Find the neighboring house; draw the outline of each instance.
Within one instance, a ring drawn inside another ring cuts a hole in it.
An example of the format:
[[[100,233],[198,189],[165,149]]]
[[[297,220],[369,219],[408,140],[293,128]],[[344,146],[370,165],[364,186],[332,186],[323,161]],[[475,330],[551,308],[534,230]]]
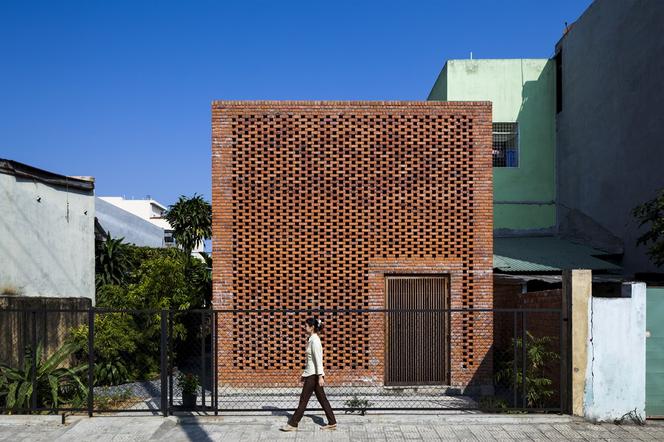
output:
[[[621,263],[627,275],[643,272],[660,272],[664,269],[655,267],[647,255],[647,247],[636,245],[637,238],[645,231],[631,213],[635,206],[656,196],[657,191],[664,188],[664,90],[661,85],[664,74],[664,39],[661,32],[664,19],[664,1],[632,0],[628,1],[595,1],[570,28],[556,46],[557,84],[556,94],[558,226],[561,235],[622,256]]]
[[[499,59],[495,60],[447,60],[427,100],[457,101],[484,100],[492,102],[493,136],[494,227],[496,234],[515,235],[552,233],[555,228],[555,130],[554,95],[555,75],[553,62],[547,59]]]
[[[155,245],[152,247],[171,247],[176,245],[173,235],[173,230],[169,222],[164,218],[168,208],[162,204],[150,198],[146,199],[126,199],[122,197],[99,197],[101,204],[106,203],[121,209],[139,218],[148,222],[161,229],[163,241],[161,245]],[[137,225],[134,220],[130,218],[131,225],[124,225],[123,229],[126,231],[131,229],[134,225],[140,229],[132,235],[127,236],[118,234],[111,229],[110,232],[113,237],[124,236],[127,242],[132,242],[128,237],[133,237],[143,241],[148,241],[156,243],[155,231],[143,225]],[[205,251],[204,242],[201,242],[191,253],[196,256]],[[115,211],[116,217],[120,217],[119,212]],[[141,244],[135,242],[136,245],[150,245],[145,243]]]
[[[163,236],[163,243],[167,246],[174,246],[173,233],[172,227],[164,217],[167,207],[152,199],[126,199],[123,197],[99,197],[98,199],[117,207],[158,227],[162,230]]]
[[[494,225],[496,237],[553,236],[551,250],[570,249],[569,243],[580,244],[578,259],[586,260],[580,254],[607,259],[610,265],[591,268],[618,272],[628,277],[640,273],[663,271],[654,266],[648,256],[646,246],[636,246],[637,238],[644,232],[631,213],[635,206],[652,198],[664,187],[662,140],[664,136],[664,125],[660,123],[664,91],[660,86],[664,59],[652,55],[664,52],[660,26],[664,18],[664,2],[599,0],[594,2],[568,30],[555,47],[555,56],[550,59],[473,60],[448,60],[429,94],[429,100],[489,100],[493,103],[494,141]],[[496,242],[496,256],[505,256],[501,250],[504,243],[514,252],[521,239],[506,239]],[[534,264],[523,266],[537,268],[540,263],[525,251],[513,257]],[[543,250],[541,256],[559,261],[561,256],[547,257]],[[576,259],[561,266],[571,266]]]
[[[661,326],[664,309],[663,269],[655,266],[647,255],[647,246],[636,246],[637,238],[647,229],[639,227],[631,212],[636,205],[653,198],[664,186],[664,90],[661,83],[664,76],[664,39],[661,32],[664,19],[664,1],[632,0],[628,1],[595,1],[571,27],[556,46],[555,59],[557,67],[556,109],[557,137],[557,182],[559,230],[561,235],[599,247],[621,256],[621,263],[626,273],[648,278],[646,320],[646,415],[654,417],[664,417],[664,331]]]
[[[133,244],[139,246],[156,247],[157,248],[166,247],[165,229],[126,210],[108,202],[101,198],[97,197],[95,199],[98,228],[103,237],[109,235],[114,238],[124,238],[124,242]],[[172,235],[168,237],[172,240]]]
[[[494,206],[494,266],[497,271],[508,273],[559,273],[564,268],[588,268],[597,271],[621,270],[618,266],[598,258],[609,253],[556,237],[556,204],[555,117],[555,62],[548,59],[476,59],[472,60],[447,60],[427,99],[439,101],[486,100],[493,103],[493,184]]]
[[[631,214],[635,206],[653,198],[664,186],[663,110],[664,40],[660,29],[664,20],[664,2],[645,0],[616,1],[595,0],[555,46],[555,54],[551,60],[449,60],[428,97],[432,100],[491,100],[494,111],[494,221],[495,229],[494,268],[503,275],[496,276],[494,300],[531,306],[560,306],[560,296],[546,289],[533,298],[530,288],[555,288],[560,286],[560,269],[585,268],[594,270],[592,290],[596,296],[621,296],[619,281],[632,278],[647,279],[651,285],[647,288],[646,393],[646,414],[661,417],[664,413],[664,385],[662,381],[664,341],[659,312],[664,311],[663,269],[655,266],[647,255],[647,245],[636,246],[637,238],[646,231]],[[499,123],[508,123],[518,130],[501,130]],[[504,149],[518,150],[519,155],[500,152]]]
[[[95,270],[94,229],[95,211],[93,178],[65,176],[6,159],[0,159],[0,296],[63,298],[84,298],[94,303],[95,293]]]
[[[487,102],[218,102],[212,105],[213,163],[213,304],[216,309],[345,309],[490,308],[492,304],[492,270],[491,105]],[[369,385],[448,385],[481,387],[492,384],[491,317],[483,314],[480,328],[479,317],[439,317],[434,322],[374,313],[356,314],[322,314],[326,326],[324,343],[330,382]],[[295,385],[301,372],[300,333],[304,316],[300,314],[248,314],[230,317],[222,314],[219,320],[219,380],[226,385]],[[427,356],[421,371],[411,362]],[[420,338],[412,339],[417,328]]]

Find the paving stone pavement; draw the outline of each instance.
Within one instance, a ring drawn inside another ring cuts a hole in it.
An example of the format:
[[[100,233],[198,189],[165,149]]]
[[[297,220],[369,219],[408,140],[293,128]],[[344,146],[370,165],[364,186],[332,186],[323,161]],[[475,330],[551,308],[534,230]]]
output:
[[[286,418],[282,416],[264,415],[204,417],[115,416],[81,417],[68,417],[67,425],[60,425],[58,416],[0,416],[0,441],[92,441],[97,442],[114,441],[155,441],[162,440],[170,442],[189,441],[299,441],[310,440],[333,441],[363,441],[414,440],[435,441],[439,440],[492,441],[529,440],[542,441],[595,440],[664,441],[664,422],[649,421],[645,426],[604,424],[598,425],[567,416],[441,415],[402,414],[384,414],[363,416],[339,416],[339,430],[332,432],[321,432],[318,427],[324,422],[322,416],[306,415],[297,433],[283,433],[278,430],[285,422]]]

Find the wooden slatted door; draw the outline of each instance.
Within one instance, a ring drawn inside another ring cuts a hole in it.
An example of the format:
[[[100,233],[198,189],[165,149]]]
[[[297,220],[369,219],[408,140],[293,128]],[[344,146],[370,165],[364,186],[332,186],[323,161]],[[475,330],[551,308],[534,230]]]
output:
[[[427,277],[403,276],[390,276],[386,279],[387,309],[400,311],[387,313],[386,329],[387,341],[385,385],[391,386],[447,385],[447,354],[448,344],[447,321],[450,314],[442,312],[416,312],[412,310],[446,309],[448,304],[449,290],[449,278],[444,276]]]

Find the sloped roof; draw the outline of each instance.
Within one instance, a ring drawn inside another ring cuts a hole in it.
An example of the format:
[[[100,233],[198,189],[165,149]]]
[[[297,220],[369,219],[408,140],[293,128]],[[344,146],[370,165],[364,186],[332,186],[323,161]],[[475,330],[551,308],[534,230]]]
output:
[[[560,271],[564,269],[619,270],[621,267],[599,258],[607,255],[607,253],[584,245],[578,244],[556,237],[514,237],[512,238],[494,238],[494,268],[507,272],[547,272]]]
[[[77,177],[67,176],[44,170],[12,160],[0,158],[0,172],[18,177],[26,178],[42,182],[50,185],[85,191],[94,191],[94,179],[91,177]]]

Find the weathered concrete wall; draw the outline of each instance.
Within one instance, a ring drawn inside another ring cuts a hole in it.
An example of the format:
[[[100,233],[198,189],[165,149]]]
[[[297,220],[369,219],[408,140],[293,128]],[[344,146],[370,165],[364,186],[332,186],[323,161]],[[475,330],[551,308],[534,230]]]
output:
[[[124,237],[124,242],[134,244],[138,246],[158,247],[164,247],[164,230],[156,225],[97,197],[95,200],[96,216],[99,222],[106,232],[110,233],[113,238]]]
[[[597,0],[589,7],[558,45],[562,50],[562,109],[557,118],[557,187],[559,228],[562,234],[585,241],[600,249],[615,250],[624,245],[623,265],[626,273],[656,270],[648,259],[644,246],[636,248],[636,239],[642,233],[630,212],[635,205],[655,196],[656,191],[664,187],[662,139],[664,141],[664,125],[660,123],[664,102],[664,90],[661,85],[664,68],[664,41],[661,31],[664,20],[664,1],[634,0],[617,1]]]
[[[95,287],[94,242],[94,224],[95,210],[93,193],[44,184],[35,180],[22,178],[9,174],[0,173],[0,294],[53,297],[77,297],[90,298],[94,304]]]
[[[642,419],[645,419],[645,362],[646,283],[629,283],[623,285],[623,298],[603,298],[593,297],[591,302],[587,368],[585,375],[584,413],[586,418],[595,421],[614,421],[633,411]]]

